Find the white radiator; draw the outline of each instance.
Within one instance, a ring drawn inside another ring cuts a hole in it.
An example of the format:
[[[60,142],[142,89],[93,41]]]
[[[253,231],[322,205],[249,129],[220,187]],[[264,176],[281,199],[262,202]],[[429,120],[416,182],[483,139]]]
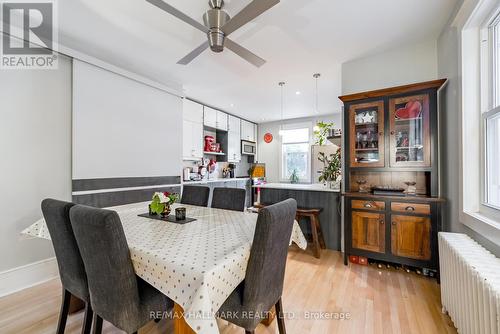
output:
[[[447,312],[461,334],[500,334],[500,260],[465,234],[448,233],[440,232],[439,237],[439,256],[441,284],[441,293],[443,312]]]

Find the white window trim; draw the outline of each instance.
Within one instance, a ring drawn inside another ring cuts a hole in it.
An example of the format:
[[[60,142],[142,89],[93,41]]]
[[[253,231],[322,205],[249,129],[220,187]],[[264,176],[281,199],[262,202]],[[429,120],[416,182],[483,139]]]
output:
[[[307,177],[299,179],[299,183],[311,183],[311,176],[312,172],[311,170],[312,166],[311,161],[311,153],[312,155],[311,147],[313,140],[313,127],[312,122],[303,122],[301,123],[287,123],[282,125],[283,130],[288,130],[308,128],[309,130],[309,158],[307,159],[308,169]],[[279,176],[280,182],[285,183],[290,183],[290,179],[285,177],[284,173],[283,158],[283,145],[282,138],[280,135],[280,142],[279,171]]]
[[[492,100],[485,102],[484,89],[490,91],[489,80],[482,80],[481,72],[484,68],[484,47],[482,41],[485,37],[484,31],[485,27],[490,24],[492,19],[497,16],[498,3],[494,0],[480,1],[478,6],[472,10],[468,20],[462,26],[461,54],[462,60],[462,96],[461,127],[460,176],[461,174],[459,199],[460,209],[459,218],[462,223],[496,244],[500,246],[500,216],[496,210],[484,206],[484,187],[483,183],[484,159],[483,130],[484,122],[482,113]]]

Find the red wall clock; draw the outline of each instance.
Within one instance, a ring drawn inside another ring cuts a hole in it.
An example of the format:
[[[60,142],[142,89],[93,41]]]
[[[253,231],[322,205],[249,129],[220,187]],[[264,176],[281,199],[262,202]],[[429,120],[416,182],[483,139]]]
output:
[[[264,136],[264,141],[267,143],[271,143],[273,140],[273,135],[270,133],[266,133]]]

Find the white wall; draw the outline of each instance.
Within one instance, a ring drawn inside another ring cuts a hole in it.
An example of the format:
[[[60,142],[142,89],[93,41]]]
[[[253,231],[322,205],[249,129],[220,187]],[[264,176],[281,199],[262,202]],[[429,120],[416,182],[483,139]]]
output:
[[[266,175],[268,182],[280,182],[281,139],[279,135],[280,126],[281,122],[270,122],[268,123],[264,123],[258,124],[258,136],[257,140],[258,146],[258,159],[260,163],[266,163]],[[311,132],[313,126],[319,121],[330,122],[334,122],[334,128],[338,129],[342,129],[341,118],[341,113],[317,117],[313,117],[293,119],[284,121],[283,124],[305,123],[309,122],[311,125]],[[267,133],[271,133],[275,139],[270,143],[266,143],[263,136]]]
[[[182,99],[159,89],[75,59],[73,69],[73,179],[129,177],[170,176],[180,175],[182,154]]]
[[[59,70],[2,70],[0,76],[0,154],[1,158],[0,169],[0,272],[51,257],[53,253],[51,242],[44,240],[20,240],[20,232],[41,217],[40,203],[46,197],[71,200],[71,61],[63,56],[59,56]]]
[[[342,65],[342,94],[348,94],[419,82],[433,80],[437,79],[437,47],[435,39],[423,42],[403,46],[377,54],[347,62]]]

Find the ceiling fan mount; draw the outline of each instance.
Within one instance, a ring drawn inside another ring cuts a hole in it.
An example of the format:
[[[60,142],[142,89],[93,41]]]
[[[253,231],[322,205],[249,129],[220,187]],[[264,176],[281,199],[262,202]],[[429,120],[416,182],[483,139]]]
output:
[[[224,5],[224,0],[209,0],[210,9],[206,11],[203,17],[204,25],[186,15],[162,0],[145,0],[163,10],[203,32],[207,35],[208,40],[203,43],[178,62],[178,64],[186,65],[208,48],[217,53],[221,52],[227,48],[255,66],[260,68],[266,61],[251,52],[227,37],[233,32],[254,19],[281,1],[279,0],[254,0],[232,18],[222,9]]]

